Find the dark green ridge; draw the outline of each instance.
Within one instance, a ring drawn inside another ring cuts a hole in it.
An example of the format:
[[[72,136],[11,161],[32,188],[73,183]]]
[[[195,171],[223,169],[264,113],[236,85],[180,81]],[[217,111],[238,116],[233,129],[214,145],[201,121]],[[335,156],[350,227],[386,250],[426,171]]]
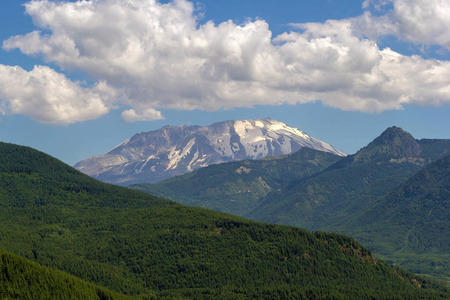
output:
[[[390,127],[370,144],[354,154],[344,158],[323,171],[305,179],[296,180],[287,185],[279,192],[270,194],[262,201],[261,205],[247,216],[255,220],[299,226],[313,230],[330,227],[339,222],[372,207],[378,200],[418,171],[426,164],[450,151],[450,140],[428,142],[426,147],[421,147],[421,141],[417,141],[408,133],[397,127]]]
[[[398,251],[400,241],[394,238],[386,239],[380,237],[392,234],[389,226],[380,227],[379,234],[380,238],[372,240],[372,232],[368,232],[354,235],[356,231],[362,227],[364,223],[354,223],[350,226],[343,227],[339,225],[349,219],[364,213],[378,203],[388,194],[429,163],[450,153],[450,140],[416,140],[408,133],[397,127],[393,127],[388,129],[371,143],[353,155],[344,158],[327,169],[305,180],[294,181],[278,194],[274,193],[268,196],[260,206],[247,216],[255,220],[292,225],[314,230],[336,231],[357,237],[362,242],[366,245],[377,255],[417,273],[430,275],[437,279],[450,280],[450,270],[445,266],[449,265],[449,249],[441,249],[425,255],[416,249],[408,251]],[[436,232],[433,236],[442,232],[440,239],[449,239],[449,232],[445,229]],[[441,221],[437,220],[429,225],[436,229]],[[450,214],[450,210],[447,206],[446,213],[446,219]],[[423,227],[418,222],[417,227],[424,231]],[[421,247],[428,247],[425,242]],[[361,222],[367,220],[362,216]],[[381,244],[385,247],[382,252]],[[368,239],[373,241],[367,244]]]
[[[46,154],[28,147],[4,143],[1,143],[0,156],[0,173],[2,173],[1,192],[4,196],[0,200],[0,206],[13,206],[18,207],[50,205],[74,205],[119,207],[143,207],[159,205],[170,205],[172,202],[122,188],[117,186],[100,182],[89,177],[73,168]]]
[[[84,281],[80,279],[61,271],[42,266],[36,263],[19,256],[0,250],[0,298],[5,299],[96,299],[100,300],[105,299],[133,299],[132,297],[121,295],[117,293]]]
[[[376,252],[385,257],[394,254],[392,260],[401,266],[415,271],[434,276],[443,280],[450,281],[450,276],[444,274],[450,274],[450,187],[450,155],[449,155],[428,165],[392,191],[369,210],[334,227],[335,231],[345,232],[355,237]]]
[[[83,175],[49,156],[31,149],[0,142],[0,157],[4,163],[0,172],[0,248],[36,262],[44,266],[56,268],[90,282],[123,294],[146,298],[161,297],[180,297],[198,299],[255,299],[303,299],[320,298],[343,299],[427,299],[448,298],[450,294],[444,287],[432,281],[394,267],[373,258],[370,252],[351,238],[339,234],[311,233],[299,228],[258,223],[229,215],[200,208],[187,207],[139,192],[102,183]]]

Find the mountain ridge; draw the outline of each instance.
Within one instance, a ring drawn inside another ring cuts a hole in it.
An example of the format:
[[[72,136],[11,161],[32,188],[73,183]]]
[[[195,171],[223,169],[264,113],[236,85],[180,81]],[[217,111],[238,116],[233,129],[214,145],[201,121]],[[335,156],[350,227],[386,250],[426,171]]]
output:
[[[0,270],[3,270],[0,274],[0,298],[5,299],[100,299],[126,299],[130,300],[135,299],[134,297],[122,295],[99,286],[94,285],[62,271],[43,266],[19,256],[0,249]]]
[[[391,261],[395,261],[398,265],[420,273],[433,274],[443,280],[448,280],[450,272],[449,268],[450,262],[450,237],[448,233],[450,226],[450,154],[427,165],[403,183],[392,190],[372,207],[361,214],[347,219],[333,226],[333,231],[349,234],[353,236],[376,252],[385,257],[392,253]],[[415,253],[418,255],[399,255],[402,253]],[[418,268],[419,264],[422,269]]]
[[[429,140],[428,149],[421,147],[422,142],[413,138],[411,134],[398,127],[393,126],[388,128],[370,143],[354,154],[345,157],[329,167],[305,180],[299,180],[291,182],[288,187],[279,194],[273,194],[273,199],[266,199],[265,203],[273,208],[269,210],[277,213],[268,217],[267,212],[268,207],[264,207],[264,203],[250,215],[245,216],[262,221],[276,222],[278,214],[282,219],[290,215],[289,220],[281,221],[282,224],[300,226],[312,230],[328,226],[339,220],[339,214],[332,212],[340,207],[346,207],[350,212],[354,213],[370,207],[375,202],[376,198],[383,195],[405,180],[430,162],[450,152],[450,140]],[[304,221],[296,220],[294,211],[304,215]],[[266,219],[257,218],[259,211],[264,215]],[[326,208],[330,211],[324,214],[321,207]],[[432,149],[435,153],[430,153]]]
[[[101,285],[121,294],[153,299],[158,297],[204,299],[272,299],[283,298],[298,299],[307,298],[366,299],[411,298],[418,295],[425,300],[448,296],[448,290],[435,282],[394,267],[374,258],[369,251],[349,237],[321,232],[312,233],[299,228],[253,222],[242,218],[205,209],[184,206],[146,194],[95,180],[40,152],[18,146],[0,143],[0,157],[5,164],[0,171],[0,220],[0,248],[46,266],[52,266],[89,282]]]
[[[140,184],[132,185],[131,188],[145,191],[153,195],[165,197],[186,205],[199,206],[233,214],[244,215],[243,210],[248,213],[269,193],[276,190],[283,184],[287,183],[291,180],[309,176],[320,171],[340,159],[337,155],[304,147],[296,152],[281,156],[269,157],[258,160],[246,160],[209,166],[185,175],[172,177],[157,184]],[[189,184],[183,179],[187,177],[191,178]],[[165,189],[166,184],[169,188]]]
[[[327,230],[332,231],[341,222],[360,214],[369,209],[390,192],[428,164],[450,154],[450,140],[426,139],[417,140],[409,133],[396,126],[388,128],[384,131],[370,143],[354,154],[342,158],[322,170],[304,177],[291,178],[270,191],[258,200],[258,204],[249,211],[244,208],[233,213],[257,221],[301,227],[310,230]],[[189,178],[185,175],[153,185],[148,191],[157,191],[157,195],[190,205],[191,188],[190,181],[203,179],[203,185],[208,185],[208,177],[200,177],[196,179],[197,173],[192,173]],[[201,198],[195,196],[195,205],[209,208],[209,201],[214,202],[216,198],[220,198],[217,192]],[[409,264],[408,268],[413,268],[417,272],[429,270],[430,260],[424,260],[415,265]],[[175,186],[183,187],[182,197],[177,198]],[[445,276],[450,277],[450,273],[441,268],[442,273],[434,272],[436,276]],[[227,165],[218,165],[216,172],[225,171]],[[232,186],[228,185],[222,193],[232,193]],[[393,258],[392,253],[383,252],[385,258]],[[341,233],[351,234],[355,231],[346,231],[340,230]],[[215,182],[215,186],[222,186],[224,182]],[[207,173],[209,167],[202,169],[202,173]],[[232,179],[235,175],[230,174],[227,180]],[[282,182],[282,178],[274,178],[270,180],[278,180]],[[269,181],[265,174],[262,179]],[[201,188],[195,187],[194,191]],[[358,223],[351,225],[355,227]]]
[[[120,144],[104,155],[93,156],[75,164],[75,168],[93,177],[106,182],[124,185],[143,182],[154,183],[178,175],[184,174],[208,165],[247,159],[257,159],[291,153],[305,147],[332,153],[344,157],[345,153],[324,142],[320,141],[297,129],[290,127],[283,123],[269,118],[261,119],[216,122],[208,126],[166,126],[158,130],[138,133]]]

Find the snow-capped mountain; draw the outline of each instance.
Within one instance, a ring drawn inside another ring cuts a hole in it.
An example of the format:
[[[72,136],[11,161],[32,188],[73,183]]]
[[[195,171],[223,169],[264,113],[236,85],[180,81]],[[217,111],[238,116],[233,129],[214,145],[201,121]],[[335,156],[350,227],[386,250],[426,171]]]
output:
[[[167,126],[155,131],[139,133],[122,143],[104,155],[90,157],[76,164],[75,168],[99,180],[111,183],[125,185],[144,182],[153,183],[178,175],[184,174],[208,165],[226,162],[248,159],[258,159],[270,156],[276,156],[291,153],[305,147],[328,152],[341,156],[347,155],[327,143],[316,139],[297,129],[278,121],[267,118],[260,120],[247,120],[218,122],[206,127],[194,126]]]

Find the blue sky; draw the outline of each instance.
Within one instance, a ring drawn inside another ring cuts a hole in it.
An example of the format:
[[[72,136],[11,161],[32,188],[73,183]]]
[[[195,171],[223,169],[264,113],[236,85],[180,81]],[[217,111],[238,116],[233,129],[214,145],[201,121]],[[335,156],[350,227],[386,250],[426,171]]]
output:
[[[99,0],[95,1],[1,1],[0,6],[0,37],[2,41],[0,52],[0,140],[30,146],[50,154],[72,165],[89,156],[103,154],[137,132],[155,130],[165,125],[205,125],[229,119],[250,119],[270,117],[297,128],[350,154],[364,146],[389,126],[398,125],[418,138],[450,138],[450,15],[450,5],[447,1],[403,0],[322,0],[318,1],[212,0],[196,1]]]

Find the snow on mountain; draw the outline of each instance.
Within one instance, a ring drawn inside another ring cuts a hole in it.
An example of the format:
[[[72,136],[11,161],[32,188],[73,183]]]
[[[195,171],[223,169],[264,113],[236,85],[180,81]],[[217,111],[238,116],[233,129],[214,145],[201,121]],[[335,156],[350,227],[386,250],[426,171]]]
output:
[[[247,120],[218,122],[206,127],[194,126],[167,126],[155,131],[138,133],[122,143],[104,155],[94,156],[77,163],[75,168],[93,177],[106,182],[125,185],[145,182],[154,183],[178,175],[184,174],[208,165],[226,162],[248,159],[259,159],[270,156],[276,156],[291,153],[305,147],[332,153],[341,156],[347,155],[327,143],[316,139],[297,129],[278,121],[267,118],[262,120]]]

